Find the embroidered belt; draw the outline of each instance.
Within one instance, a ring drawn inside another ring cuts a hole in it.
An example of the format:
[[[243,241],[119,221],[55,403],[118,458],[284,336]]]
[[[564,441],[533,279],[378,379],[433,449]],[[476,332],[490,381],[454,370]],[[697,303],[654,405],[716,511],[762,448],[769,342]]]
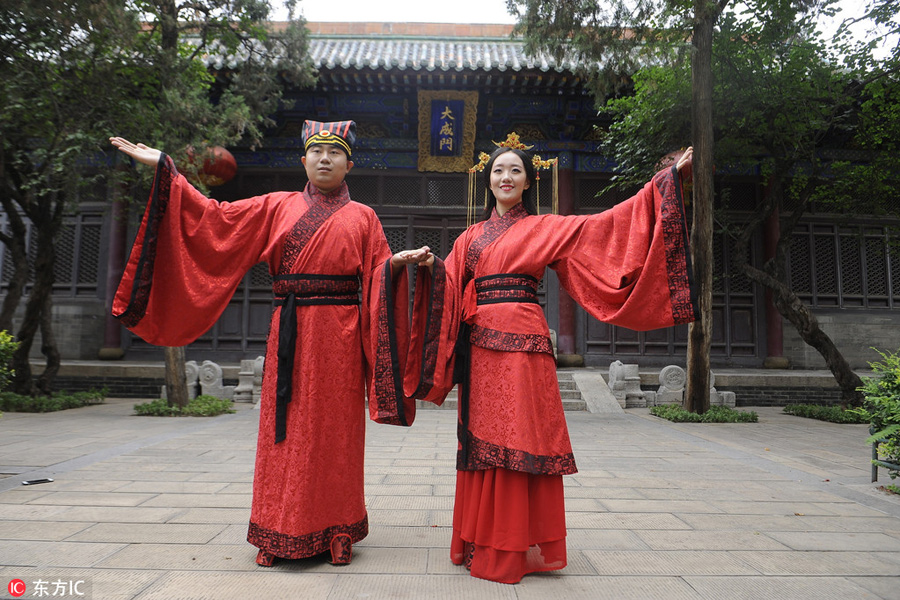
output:
[[[500,351],[514,351],[543,352],[552,355],[552,345],[546,336],[527,334],[512,334],[465,323],[461,325],[455,348],[456,360],[454,366],[453,382],[460,383],[459,396],[459,408],[460,424],[458,436],[461,447],[457,468],[468,463],[469,445],[468,425],[469,415],[469,387],[471,375],[471,345],[475,345]],[[506,273],[475,278],[476,304],[480,305],[513,302],[538,304],[537,292],[539,279],[526,274]]]
[[[321,275],[315,274],[289,274],[274,276],[273,281],[273,291],[276,296],[276,305],[281,305],[277,358],[277,365],[275,443],[283,441],[286,436],[286,419],[287,405],[292,399],[293,378],[292,374],[295,357],[298,322],[296,308],[300,306],[323,305],[359,305],[359,282],[356,276]]]
[[[530,303],[538,304],[537,290],[539,283],[538,279],[529,275],[521,274],[499,274],[474,279],[477,305],[511,302]]]

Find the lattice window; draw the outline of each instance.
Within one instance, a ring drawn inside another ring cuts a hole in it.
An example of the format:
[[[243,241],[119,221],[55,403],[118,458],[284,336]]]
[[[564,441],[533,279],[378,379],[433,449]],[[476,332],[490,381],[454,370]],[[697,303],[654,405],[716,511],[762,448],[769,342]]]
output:
[[[79,247],[78,268],[77,283],[85,285],[93,288],[97,285],[99,277],[99,268],[101,237],[101,225],[98,223],[83,223],[81,229],[81,235]]]
[[[888,239],[889,264],[891,275],[891,292],[895,302],[900,301],[900,238],[891,235]]]
[[[836,263],[836,240],[833,234],[827,235],[814,235],[814,266],[816,278],[816,289],[818,295],[834,295],[838,294]],[[805,260],[800,266],[808,271],[809,269]]]
[[[461,177],[453,179],[443,177],[439,178],[435,177],[431,177],[426,180],[426,185],[427,201],[429,206],[465,206],[467,194],[465,177]]]
[[[445,253],[442,256],[444,259],[449,253],[451,251],[456,240],[465,230],[464,228],[448,228],[448,246]]]
[[[413,177],[385,177],[382,182],[384,190],[384,195],[382,201],[383,205],[402,206],[417,206],[421,205],[421,192],[420,179]]]
[[[876,297],[885,298],[888,294],[887,258],[884,239],[880,237],[867,237],[865,240],[865,254],[866,294],[870,301]]]
[[[271,288],[272,284],[272,278],[269,272],[268,263],[262,262],[253,266],[250,271],[249,285],[252,287]]]
[[[841,280],[842,295],[846,302],[848,295],[859,296],[863,294],[862,276],[861,269],[861,241],[859,236],[854,233],[848,235],[844,234],[839,237]]]
[[[66,223],[61,228],[55,240],[56,257],[54,267],[54,273],[55,285],[65,287],[71,287],[73,276],[74,253],[76,228],[73,223]]]
[[[438,228],[418,228],[414,228],[414,247],[419,248],[427,245],[434,252],[441,252],[441,245],[442,229]]]
[[[796,293],[801,294],[812,294],[812,280],[810,266],[810,241],[807,231],[795,233],[791,241],[789,252],[789,269],[791,286]]]
[[[388,243],[392,253],[397,253],[407,248],[407,227],[385,227],[384,230]]]
[[[351,173],[347,180],[351,198],[357,202],[372,206],[378,205],[379,183],[379,177],[374,175],[356,175]]]

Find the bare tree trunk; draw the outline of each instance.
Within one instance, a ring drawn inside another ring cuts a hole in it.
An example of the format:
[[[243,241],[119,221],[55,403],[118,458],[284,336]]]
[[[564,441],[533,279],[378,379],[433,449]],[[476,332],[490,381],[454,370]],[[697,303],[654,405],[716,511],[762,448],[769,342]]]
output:
[[[52,325],[52,294],[48,294],[45,298],[41,316],[41,334],[42,338],[41,351],[46,358],[46,364],[45,369],[38,379],[35,386],[40,393],[50,395],[53,383],[59,371],[60,363],[60,355]]]
[[[695,0],[695,25],[693,30],[692,81],[692,133],[694,148],[693,185],[693,221],[691,235],[692,262],[697,285],[700,319],[688,326],[687,377],[684,406],[689,412],[704,413],[709,409],[710,353],[712,330],[712,275],[714,260],[712,250],[713,208],[713,151],[714,145],[712,103],[713,84],[712,79],[712,52],[713,26],[717,16],[714,4],[711,8],[709,0]]]
[[[48,369],[42,377],[42,389],[38,389],[33,379],[29,358],[35,335],[39,328],[50,328],[50,313],[52,289],[55,276],[54,269],[56,258],[55,240],[62,223],[62,205],[55,194],[50,197],[41,198],[29,213],[33,228],[37,236],[34,268],[35,280],[26,304],[25,315],[17,336],[20,345],[13,357],[12,365],[15,371],[12,387],[14,392],[24,395],[35,395],[42,392],[47,394],[58,367],[58,351],[55,345],[55,338],[51,332],[48,339],[42,339],[42,353],[48,357]],[[52,364],[54,355],[57,363],[55,368]]]
[[[165,347],[165,372],[167,403],[172,406],[186,407],[189,401],[186,382],[185,359],[185,354],[184,347]]]

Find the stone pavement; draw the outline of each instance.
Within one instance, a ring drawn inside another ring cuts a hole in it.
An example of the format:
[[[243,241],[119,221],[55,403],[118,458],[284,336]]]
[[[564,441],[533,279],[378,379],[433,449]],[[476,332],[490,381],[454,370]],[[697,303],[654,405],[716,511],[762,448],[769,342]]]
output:
[[[605,413],[567,412],[579,473],[566,478],[569,567],[553,574],[531,575],[515,586],[474,579],[448,559],[454,481],[455,411],[421,410],[412,429],[368,424],[366,473],[371,534],[355,547],[352,564],[336,568],[320,558],[280,562],[270,569],[256,566],[255,549],[246,542],[258,412],[240,404],[238,413],[209,419],[130,417],[135,400],[109,400],[103,405],[49,414],[5,413],[0,422],[0,598],[11,598],[5,588],[13,578],[27,582],[26,599],[36,597],[35,581],[45,581],[45,598],[63,598],[59,586],[84,579],[81,597],[95,600],[431,598],[704,600],[739,599],[900,599],[900,496],[888,495],[871,482],[866,426],[829,424],[785,415],[776,408],[759,408],[760,423],[716,425],[674,424],[651,417],[645,408]],[[22,487],[21,480],[52,476],[53,483]]]

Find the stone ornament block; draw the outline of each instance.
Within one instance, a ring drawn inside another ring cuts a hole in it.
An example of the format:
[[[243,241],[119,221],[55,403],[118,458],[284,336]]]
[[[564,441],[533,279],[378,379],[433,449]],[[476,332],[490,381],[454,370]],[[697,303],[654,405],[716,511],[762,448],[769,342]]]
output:
[[[223,399],[232,400],[234,396],[235,386],[223,386],[223,372],[221,367],[212,361],[206,360],[200,365],[199,376],[201,393]]]
[[[610,364],[609,377],[609,387],[617,401],[623,408],[646,407],[648,398],[646,393],[641,390],[640,385],[639,364],[625,364],[617,360]]]
[[[661,370],[659,376],[659,381],[660,385],[655,395],[654,401],[653,405],[672,404],[683,405],[684,397],[684,391],[686,383],[686,371],[677,365],[669,365]]]
[[[238,374],[238,384],[235,388],[233,398],[235,402],[245,402],[250,403],[254,402],[253,394],[254,388],[254,370],[255,360],[242,360],[240,370]]]

